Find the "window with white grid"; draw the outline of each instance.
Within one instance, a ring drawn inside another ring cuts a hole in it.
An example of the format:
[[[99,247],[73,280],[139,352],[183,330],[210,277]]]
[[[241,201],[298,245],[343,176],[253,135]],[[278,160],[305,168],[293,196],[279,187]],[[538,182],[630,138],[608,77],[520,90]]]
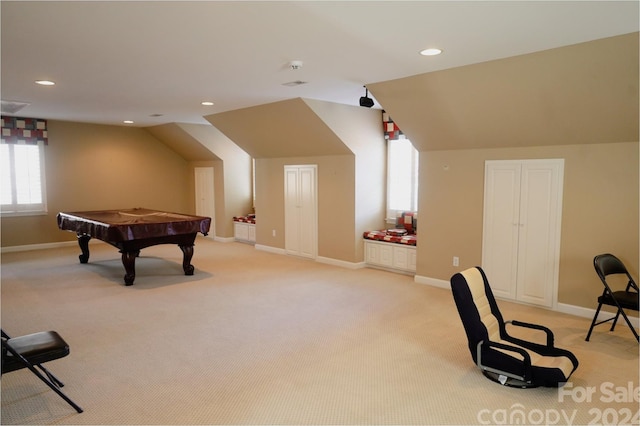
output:
[[[23,214],[32,214],[46,212],[45,178],[44,167],[44,145],[41,141],[36,144],[0,144],[0,200],[2,215]]]

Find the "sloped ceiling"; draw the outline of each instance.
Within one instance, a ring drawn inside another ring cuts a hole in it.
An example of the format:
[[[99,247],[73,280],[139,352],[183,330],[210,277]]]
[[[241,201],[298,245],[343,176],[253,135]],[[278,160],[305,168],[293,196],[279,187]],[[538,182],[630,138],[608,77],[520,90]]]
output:
[[[210,124],[203,124],[181,123],[178,125],[185,131],[205,146],[209,150],[217,155],[222,161],[229,161],[230,165],[244,157],[248,158],[248,154],[219,130]]]
[[[342,141],[310,107],[302,98],[288,100],[205,116],[207,120],[248,153],[252,158],[275,158],[338,155],[353,154]]]
[[[56,120],[122,125],[124,120],[133,120],[138,128],[174,122],[207,124],[202,116],[294,98],[313,99],[357,106],[363,85],[523,54],[638,31],[638,1],[627,1],[203,1],[4,1],[0,1],[0,39],[2,100],[29,103],[19,115]],[[417,53],[427,47],[440,47],[445,53],[436,57],[423,57]],[[37,79],[55,80],[56,86],[44,88],[33,83]],[[304,67],[294,71],[288,66],[292,60],[302,60]],[[282,84],[299,80],[309,83],[292,87]],[[214,106],[201,106],[203,100],[214,101]]]
[[[201,142],[186,131],[178,123],[169,123],[169,124],[147,127],[144,129],[156,138],[173,150],[186,160],[191,161],[221,160],[220,158],[204,146]]]
[[[566,144],[638,141],[639,115],[639,51],[638,32],[555,49],[368,85],[371,92],[420,151]]]

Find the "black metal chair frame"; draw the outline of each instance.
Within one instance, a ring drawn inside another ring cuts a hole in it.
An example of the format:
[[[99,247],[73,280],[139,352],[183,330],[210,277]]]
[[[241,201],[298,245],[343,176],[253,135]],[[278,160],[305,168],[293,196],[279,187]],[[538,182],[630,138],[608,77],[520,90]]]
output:
[[[39,353],[39,362],[34,364],[30,361],[29,356],[25,356],[14,348],[11,344],[12,338],[2,330],[2,369],[1,373],[3,374],[25,368],[28,369],[47,385],[79,413],[83,413],[83,409],[79,406],[59,389],[65,385],[46,368],[41,363],[52,361],[67,355],[52,354],[48,359],[45,354]],[[14,358],[12,367],[5,372],[5,360],[9,353]],[[14,361],[19,361],[19,364]],[[38,371],[39,368],[42,372]],[[44,355],[44,361],[42,359]]]
[[[594,316],[592,322],[585,340],[589,341],[592,332],[594,327],[607,322],[612,321],[610,331],[614,331],[616,325],[619,317],[621,315],[634,335],[636,340],[640,342],[640,337],[623,309],[629,309],[638,311],[638,295],[640,291],[638,286],[633,279],[622,262],[614,255],[607,253],[594,256],[594,268],[604,287],[603,294],[597,298],[599,303]],[[608,275],[621,274],[626,275],[628,282],[624,291],[635,296],[635,306],[627,304],[624,307],[618,297],[624,292],[620,291],[612,291],[606,279]],[[615,315],[602,321],[597,322],[598,316],[603,305],[607,305],[617,308]]]

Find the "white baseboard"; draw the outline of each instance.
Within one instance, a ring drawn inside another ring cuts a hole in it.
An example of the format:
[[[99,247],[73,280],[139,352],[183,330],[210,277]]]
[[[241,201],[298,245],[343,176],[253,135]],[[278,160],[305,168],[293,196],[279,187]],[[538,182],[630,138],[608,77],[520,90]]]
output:
[[[357,263],[344,261],[331,258],[323,257],[316,257],[316,262],[345,268],[350,269],[360,269],[366,266],[365,262],[361,262]]]
[[[595,308],[592,309],[563,303],[559,303],[553,308],[551,310],[576,316],[592,319],[595,314]],[[450,289],[450,281],[421,276],[415,275],[414,280],[416,283],[429,285],[440,288]],[[605,312],[601,311],[598,316],[598,321],[601,321],[614,315],[610,312]],[[640,327],[640,320],[638,317],[628,316],[629,320],[636,328]],[[624,322],[624,318],[619,318],[618,323]],[[594,304],[598,304],[597,303],[594,299]],[[517,301],[511,301],[517,303]]]
[[[213,239],[215,240],[213,241],[225,243],[232,242],[236,241],[234,237],[221,237],[215,236]]]
[[[73,246],[78,246],[78,241],[66,241],[64,242],[47,243],[37,244],[24,245],[16,246],[2,247],[0,252],[2,253],[19,252],[48,249],[59,248]]]
[[[365,266],[365,262],[356,263],[344,261],[336,259],[318,256],[315,260],[316,262],[345,268],[350,269],[359,269]],[[284,249],[259,244],[255,244],[255,249],[273,253],[277,254],[286,255],[286,250]]]
[[[415,275],[414,278],[414,282],[421,284],[424,284],[440,288],[450,289],[450,282],[446,280],[437,279],[423,276]]]
[[[255,249],[264,251],[277,254],[286,254],[285,250],[280,248],[258,244],[255,244]]]
[[[78,247],[78,241],[62,241],[64,242],[58,242],[26,245],[2,247],[1,246],[0,253],[20,252],[36,250],[51,249],[67,247],[73,246]],[[230,241],[235,241],[235,238],[228,238],[204,236],[198,235],[198,238],[203,238],[212,239],[215,241],[225,242]],[[90,245],[95,244],[105,243],[98,239],[92,238],[89,242]]]
[[[556,309],[559,312],[565,313],[576,316],[587,318],[593,318],[595,313],[595,309],[586,308],[573,305],[570,305],[562,303],[558,303]],[[602,313],[598,315],[600,317]],[[632,318],[629,319],[632,320]]]
[[[595,314],[595,309],[586,308],[562,303],[558,303],[557,306],[556,311],[573,315],[590,319],[592,319]],[[604,312],[601,310],[598,315],[597,321],[602,321],[606,319],[614,316],[615,312],[610,312],[606,311]],[[633,326],[637,328],[640,327],[640,318],[627,315],[629,320]],[[618,320],[617,324],[624,323],[624,320],[621,316]]]

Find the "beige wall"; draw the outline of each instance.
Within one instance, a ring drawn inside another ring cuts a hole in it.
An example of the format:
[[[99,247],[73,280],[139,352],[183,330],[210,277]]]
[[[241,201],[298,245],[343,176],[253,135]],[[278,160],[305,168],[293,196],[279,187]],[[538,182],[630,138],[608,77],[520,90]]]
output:
[[[233,226],[233,217],[248,214],[252,208],[252,186],[251,157],[230,139],[219,130],[210,125],[182,123],[169,123],[144,129],[191,163],[190,168],[189,195],[195,210],[194,177],[194,167],[214,167],[214,206],[215,210],[212,236],[224,238],[232,238],[234,233]]]
[[[355,155],[355,171],[354,230],[353,237],[355,244],[355,253],[341,259],[359,263],[364,257],[364,247],[362,236],[365,231],[384,228],[386,225],[384,220],[386,208],[386,143],[382,130],[382,112],[377,110],[305,99],[305,101],[331,129]]]
[[[373,94],[420,152],[419,237],[417,252],[417,275],[448,281],[452,274],[461,268],[481,265],[482,243],[484,160],[494,159],[565,158],[565,163],[558,299],[560,303],[592,308],[601,287],[592,265],[593,256],[600,253],[611,252],[621,257],[637,278],[639,262],[638,196],[639,62],[639,33],[634,33],[535,53],[367,85]],[[460,268],[452,267],[452,256],[460,257]]]
[[[639,122],[639,32],[550,50],[367,85],[370,91],[414,144],[419,151],[536,146],[637,141]]]
[[[304,99],[296,98],[287,100],[210,115],[205,117],[212,124],[237,144],[253,158],[279,158],[299,156],[306,157],[325,155],[341,155],[350,154],[349,150],[326,123],[321,120]]]
[[[318,213],[318,256],[350,262],[356,261],[355,240],[350,237],[354,234],[355,220],[353,214],[355,207],[355,159],[353,155],[341,156],[297,157],[288,158],[256,159],[256,243],[275,248],[284,249],[284,165],[317,165]],[[271,233],[276,230],[276,237]]]
[[[417,275],[446,280],[455,272],[450,260],[457,255],[463,268],[481,263],[484,161],[490,159],[565,158],[565,166],[558,302],[591,308],[600,287],[590,262],[595,254],[609,251],[621,257],[636,277],[639,269],[638,185],[638,33],[367,86],[420,151],[420,218]],[[206,117],[229,139],[256,158],[256,184],[257,244],[284,249],[284,164],[318,164],[319,256],[349,262],[363,261],[361,230],[384,228],[384,144],[377,111],[299,98]],[[190,212],[194,211],[193,166],[212,165],[215,171],[216,200],[226,212],[215,220],[223,236],[230,235],[231,216],[246,213],[251,194],[246,193],[246,156],[230,154],[229,158],[185,159],[143,129],[50,121],[50,145],[47,149],[49,216],[2,218],[2,246],[8,246],[74,239],[72,235],[58,230],[54,220],[58,210],[81,210],[143,206],[157,209]],[[197,140],[199,131],[179,125],[177,129]],[[241,188],[226,183],[236,178],[245,179]],[[236,159],[245,166],[233,170]],[[229,199],[232,191],[242,195]],[[193,145],[186,152],[199,152]]]
[[[284,249],[284,165],[301,164],[318,164],[318,256],[349,262],[363,262],[362,233],[366,230],[384,228],[385,160],[385,144],[380,111],[322,101],[297,98],[205,117],[236,143],[256,158],[256,186],[257,244]]]
[[[558,302],[591,308],[602,289],[591,262],[596,254],[611,252],[620,257],[630,270],[633,276],[637,277],[639,268],[639,201],[638,142],[624,143],[570,145],[546,147],[459,150],[421,152],[419,208],[420,218],[417,275],[446,280],[460,269],[481,265],[482,255],[483,200],[484,184],[484,164],[485,160],[556,158],[565,158]],[[452,256],[460,257],[460,267],[452,267]]]
[[[181,123],[177,126],[197,141],[207,152],[214,153],[218,161],[203,161],[197,160],[192,162],[191,167],[214,167],[215,215],[215,232],[217,237],[229,238],[234,236],[233,217],[245,215],[251,212],[253,208],[252,179],[252,164],[251,157],[234,142],[213,126]],[[193,200],[195,206],[195,196]]]
[[[46,215],[14,217],[1,217],[2,231],[1,239],[3,247],[47,243],[59,241],[75,240],[75,234],[57,229],[56,214],[60,211],[81,211],[140,207],[177,212],[194,213],[188,189],[189,170],[187,162],[143,129],[56,121],[48,121],[49,144],[45,149],[45,158],[48,210]]]

